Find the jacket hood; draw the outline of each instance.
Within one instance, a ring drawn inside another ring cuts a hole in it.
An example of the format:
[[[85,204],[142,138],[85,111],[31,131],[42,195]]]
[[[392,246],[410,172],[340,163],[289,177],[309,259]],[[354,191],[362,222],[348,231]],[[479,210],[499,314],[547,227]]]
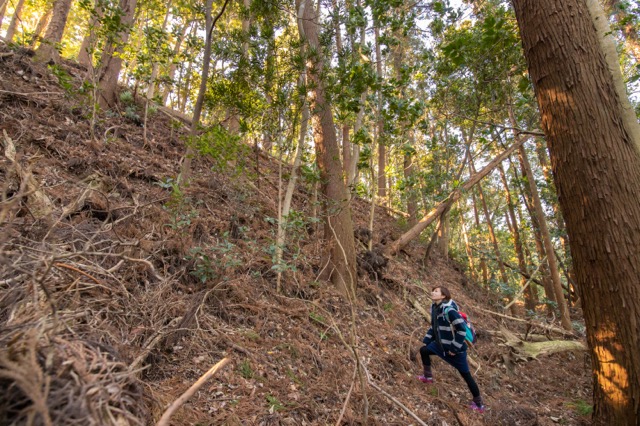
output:
[[[443,310],[447,308],[452,308],[458,311],[458,307],[456,303],[453,299],[450,299],[450,300],[446,302],[442,302],[439,307],[443,309]]]

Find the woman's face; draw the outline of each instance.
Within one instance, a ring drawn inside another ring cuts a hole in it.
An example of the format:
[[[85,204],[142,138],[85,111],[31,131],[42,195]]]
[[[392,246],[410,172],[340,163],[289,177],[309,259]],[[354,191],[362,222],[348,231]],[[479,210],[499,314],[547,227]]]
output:
[[[431,295],[431,299],[434,300],[432,301],[437,303],[442,301],[444,299],[444,295],[441,293],[441,289],[440,288],[436,288],[432,290]]]

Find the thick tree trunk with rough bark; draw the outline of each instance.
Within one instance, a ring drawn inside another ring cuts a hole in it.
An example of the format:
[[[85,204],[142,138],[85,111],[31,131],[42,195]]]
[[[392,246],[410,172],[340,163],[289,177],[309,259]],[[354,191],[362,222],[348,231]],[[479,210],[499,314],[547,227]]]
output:
[[[597,33],[584,0],[513,0],[530,74],[536,93],[561,206],[565,217],[585,319],[594,375],[594,424],[634,425],[640,423],[640,289],[637,281],[640,274],[640,156],[637,142],[621,117],[621,101],[597,37]]]
[[[44,37],[39,47],[36,52],[36,60],[43,62],[47,62],[51,60],[57,60],[59,57],[59,53],[57,49],[57,44],[61,42],[71,5],[71,0],[56,0],[53,6],[52,18]]]
[[[349,298],[355,297],[355,288],[357,281],[355,244],[349,199],[342,175],[342,168],[332,112],[326,97],[323,76],[324,62],[318,37],[319,28],[318,17],[314,9],[312,0],[297,0],[298,9],[303,8],[300,28],[302,37],[307,43],[309,48],[308,77],[312,89],[311,109],[314,116],[314,136],[318,166],[320,170],[322,189],[326,205],[325,237],[330,243],[330,255],[329,264],[331,281]]]

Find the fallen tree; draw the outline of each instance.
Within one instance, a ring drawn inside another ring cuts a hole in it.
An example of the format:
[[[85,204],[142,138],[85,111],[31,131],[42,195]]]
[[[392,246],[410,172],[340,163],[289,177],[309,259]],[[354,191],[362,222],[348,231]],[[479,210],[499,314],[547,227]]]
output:
[[[473,175],[461,186],[455,189],[449,196],[426,215],[413,227],[405,233],[397,240],[386,249],[385,254],[392,256],[396,254],[412,240],[421,234],[429,225],[446,211],[459,199],[463,192],[469,190],[479,182],[487,175],[501,162],[515,151],[519,146],[523,144],[526,138],[522,138],[520,141],[515,143],[495,158],[481,170],[477,173]]]

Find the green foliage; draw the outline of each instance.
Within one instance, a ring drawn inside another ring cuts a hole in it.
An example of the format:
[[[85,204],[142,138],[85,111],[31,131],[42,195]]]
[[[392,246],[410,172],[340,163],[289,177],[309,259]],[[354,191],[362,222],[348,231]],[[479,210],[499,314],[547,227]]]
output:
[[[587,402],[583,400],[577,400],[577,401],[564,404],[569,408],[572,409],[579,415],[582,416],[590,416],[593,412],[593,406]]]
[[[74,87],[73,83],[73,79],[63,68],[56,64],[49,64],[47,67],[52,74],[56,77],[60,86],[64,89],[67,94],[72,94],[76,93],[76,89]]]
[[[279,411],[285,408],[285,406],[274,396],[270,394],[269,393],[266,397],[267,402],[268,402],[270,412],[271,411]]]
[[[190,200],[186,197],[184,195],[177,180],[169,177],[164,180],[156,184],[171,191],[170,199],[163,205],[163,209],[169,212],[170,216],[170,223],[165,225],[175,231],[181,230],[190,225],[192,220],[198,216],[197,210],[190,208]]]
[[[322,325],[327,325],[326,323],[326,319],[321,315],[313,311],[309,313],[309,318],[314,321]]]
[[[240,375],[245,379],[249,379],[253,378],[255,374],[250,365],[250,364],[248,360],[243,360],[238,367]]]
[[[239,136],[230,134],[225,128],[220,125],[215,125],[208,128],[202,135],[191,140],[189,143],[195,144],[198,152],[202,155],[210,158],[214,164],[213,168],[218,171],[223,172],[229,172],[233,166],[233,171],[237,174],[243,171],[245,167],[245,161],[250,155],[250,148],[242,142]]]
[[[300,386],[304,385],[303,384],[303,383],[295,374],[290,368],[287,368],[286,373],[289,378],[295,383]]]

